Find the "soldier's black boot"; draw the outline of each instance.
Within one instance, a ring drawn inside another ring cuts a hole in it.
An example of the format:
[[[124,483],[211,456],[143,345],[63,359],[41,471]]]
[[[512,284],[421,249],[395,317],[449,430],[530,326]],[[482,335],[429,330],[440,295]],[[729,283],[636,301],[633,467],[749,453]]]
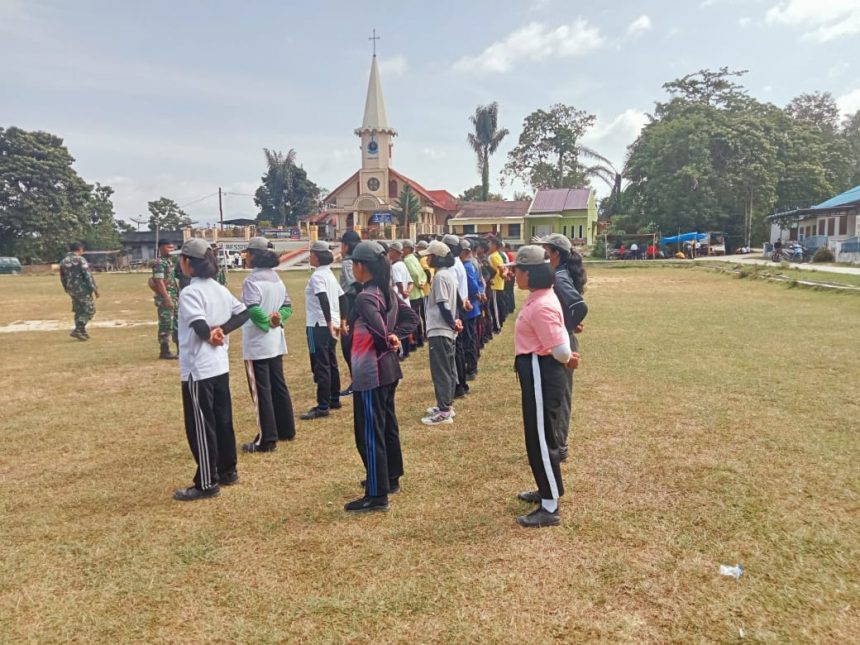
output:
[[[169,343],[163,341],[160,345],[160,352],[159,359],[174,360],[178,358],[178,357],[170,352],[170,348]]]

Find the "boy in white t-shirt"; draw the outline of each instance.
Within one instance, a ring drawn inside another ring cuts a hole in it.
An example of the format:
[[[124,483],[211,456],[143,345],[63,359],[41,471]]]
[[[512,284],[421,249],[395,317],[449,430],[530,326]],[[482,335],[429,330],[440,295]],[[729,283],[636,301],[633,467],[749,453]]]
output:
[[[328,416],[331,409],[338,409],[342,407],[340,400],[340,379],[335,352],[335,348],[341,324],[340,309],[340,299],[344,297],[344,292],[331,270],[333,256],[327,242],[318,241],[311,243],[309,262],[314,271],[309,280],[305,290],[306,327],[311,366],[317,388],[316,394],[317,404],[299,417],[305,421]]]
[[[276,449],[278,440],[294,440],[296,432],[292,401],[284,378],[283,357],[287,350],[282,324],[292,315],[292,304],[283,282],[273,269],[280,263],[267,238],[255,237],[250,239],[245,253],[246,265],[253,270],[243,283],[242,300],[248,309],[250,319],[243,327],[243,355],[251,396],[255,407],[258,432],[254,441],[242,445],[243,452],[270,452]]]
[[[238,482],[236,449],[229,384],[228,334],[248,321],[248,310],[228,290],[213,279],[219,271],[216,257],[207,243],[199,238],[192,238],[183,244],[179,264],[181,271],[192,280],[180,293],[178,323],[179,361],[185,428],[190,448],[198,465],[193,486],[176,490],[173,498],[179,501],[190,501],[217,496],[220,492],[219,484],[228,485]]]

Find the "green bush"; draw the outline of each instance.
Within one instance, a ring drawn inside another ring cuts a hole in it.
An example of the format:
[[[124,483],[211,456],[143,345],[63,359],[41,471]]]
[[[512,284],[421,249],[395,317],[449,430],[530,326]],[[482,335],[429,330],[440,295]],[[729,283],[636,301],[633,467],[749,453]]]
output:
[[[826,246],[822,246],[817,249],[811,261],[815,263],[831,262],[835,262],[835,257],[832,251]]]
[[[598,238],[595,243],[592,249],[591,254],[591,258],[606,259],[606,247],[603,238]]]

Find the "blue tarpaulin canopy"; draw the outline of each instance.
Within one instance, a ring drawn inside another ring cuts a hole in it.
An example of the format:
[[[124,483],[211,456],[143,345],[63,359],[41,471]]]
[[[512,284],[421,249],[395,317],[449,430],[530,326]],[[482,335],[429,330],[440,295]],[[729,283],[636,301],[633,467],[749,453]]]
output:
[[[709,238],[707,233],[690,232],[670,237],[665,237],[660,240],[661,245],[676,244],[695,241],[704,242]]]

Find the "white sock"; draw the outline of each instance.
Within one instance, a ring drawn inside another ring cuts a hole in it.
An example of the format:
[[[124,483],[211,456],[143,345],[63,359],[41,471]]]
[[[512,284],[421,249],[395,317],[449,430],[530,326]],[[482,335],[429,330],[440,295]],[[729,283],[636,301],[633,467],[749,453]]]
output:
[[[542,508],[547,511],[553,513],[557,512],[559,504],[558,505],[558,500],[554,499],[542,499],[541,504]]]

